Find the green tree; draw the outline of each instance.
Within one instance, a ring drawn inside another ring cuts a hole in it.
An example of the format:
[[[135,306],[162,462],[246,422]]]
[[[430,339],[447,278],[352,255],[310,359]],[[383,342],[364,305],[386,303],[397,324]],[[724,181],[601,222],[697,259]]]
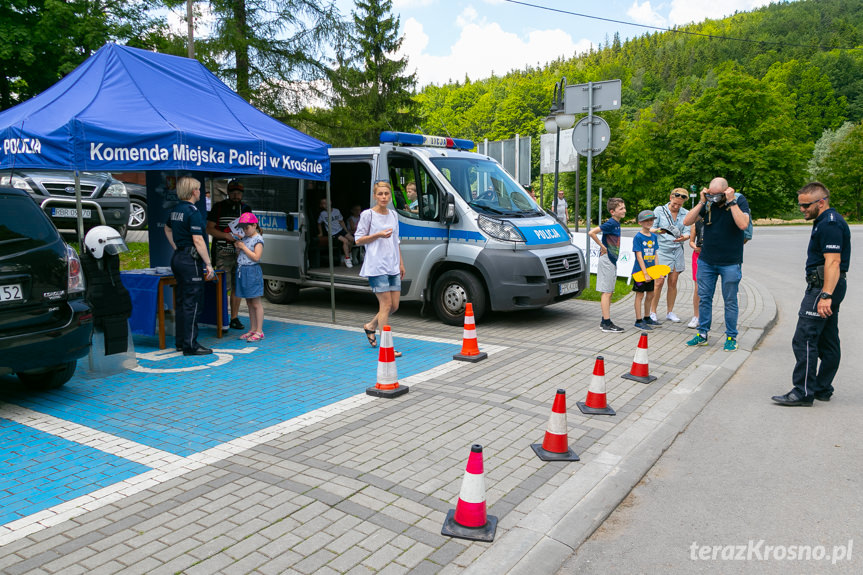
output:
[[[106,43],[113,41],[149,48],[165,33],[164,19],[152,11],[158,0],[118,0],[114,1],[100,0],[0,0],[0,109],[6,109],[42,92],[72,70]]]
[[[387,130],[398,131],[412,131],[417,124],[414,109],[413,91],[416,81],[415,73],[407,74],[408,59],[391,57],[399,50],[402,40],[398,35],[399,19],[391,13],[393,0],[357,0],[348,42],[351,47],[345,54],[337,59],[337,67],[327,73],[334,95],[332,109],[318,110],[305,116],[317,124],[317,129],[325,140],[341,146],[372,145],[378,142],[380,133]]]
[[[794,111],[796,120],[807,128],[807,140],[814,140],[820,136],[825,129],[832,129],[841,125],[846,104],[844,97],[836,98],[829,78],[815,65],[797,60],[792,60],[787,62],[773,64],[763,78],[777,90],[790,95],[794,100]]]
[[[210,5],[216,20],[213,36],[195,41],[195,56],[235,89],[238,94],[258,107],[276,116],[283,116],[301,108],[315,88],[312,81],[325,75],[331,49],[340,52],[345,23],[331,0],[211,0]],[[170,7],[185,4],[185,0],[165,0]]]
[[[765,81],[752,77],[734,66],[726,66],[717,72],[717,87],[708,89],[693,103],[684,103],[676,109],[669,134],[669,147],[681,161],[676,168],[677,181],[707,183],[712,177],[725,176],[735,189],[745,194],[756,217],[787,209],[794,191],[805,174],[806,159],[811,151],[811,145],[805,143],[805,128],[794,120],[794,103],[792,99],[776,91]]]
[[[844,138],[834,143],[829,154],[823,161],[820,168],[821,180],[831,191],[831,205],[842,213],[851,214],[855,220],[859,221],[863,212],[863,123],[855,125]]]
[[[822,165],[831,152],[834,144],[844,139],[853,128],[854,126],[851,122],[847,122],[835,130],[825,130],[820,138],[815,144],[812,156],[808,164],[808,171],[811,179],[819,181],[822,177]]]

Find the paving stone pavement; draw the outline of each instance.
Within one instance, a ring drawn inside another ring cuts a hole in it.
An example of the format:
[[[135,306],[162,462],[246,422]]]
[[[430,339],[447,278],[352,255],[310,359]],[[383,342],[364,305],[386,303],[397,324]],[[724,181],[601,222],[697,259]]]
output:
[[[775,319],[776,307],[765,288],[744,277],[740,292],[740,350],[735,353],[722,353],[721,298],[717,293],[710,346],[689,349],[684,344],[695,332],[685,327],[691,307],[692,281],[681,281],[676,310],[684,322],[667,323],[649,334],[650,373],[659,379],[648,386],[621,378],[632,362],[640,331],[635,329],[631,295],[612,306],[612,319],[627,330],[622,335],[599,332],[599,303],[573,300],[535,311],[490,315],[477,325],[480,349],[490,349],[489,359],[474,364],[458,362],[409,377],[410,393],[393,400],[360,397],[353,403],[240,448],[231,455],[197,467],[76,516],[0,537],[0,570],[4,575],[74,573],[301,574],[370,573],[447,574],[551,573],[594,530],[747,357]],[[443,537],[440,532],[447,511],[456,505],[470,445],[483,444],[488,512],[501,520],[492,544]],[[535,456],[529,444],[541,442],[557,388],[567,390],[569,445],[582,457],[580,462],[542,462]],[[410,303],[392,317],[393,335],[412,334],[452,341],[458,353],[462,329],[445,326]],[[266,306],[266,317],[324,324],[330,322],[329,292],[306,289],[299,305]],[[618,412],[614,417],[581,415],[574,402],[584,400],[597,354],[605,358],[608,403]],[[339,293],[336,324],[358,329],[376,309],[371,295]],[[344,337],[365,337],[359,330]]]

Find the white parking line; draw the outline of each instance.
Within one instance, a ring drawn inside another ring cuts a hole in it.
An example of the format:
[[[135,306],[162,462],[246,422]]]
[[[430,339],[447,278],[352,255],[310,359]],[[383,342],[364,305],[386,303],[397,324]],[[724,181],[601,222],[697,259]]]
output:
[[[55,436],[83,445],[153,468],[158,468],[171,463],[175,463],[182,460],[180,456],[78,424],[12,404],[1,404],[0,409],[0,418],[4,418]]]
[[[0,546],[13,542],[33,533],[138,493],[190,472],[233,456],[253,447],[268,442],[376,400],[370,396],[364,394],[353,396],[187,457],[183,457],[12,404],[0,404],[0,417],[150,467],[151,471],[146,472],[0,526]],[[401,379],[401,384],[413,386],[469,364],[458,361],[449,361],[423,372]],[[175,350],[159,350],[138,356],[155,361],[179,355]],[[275,321],[354,331],[359,329],[312,322],[283,320],[276,317]],[[403,335],[399,337],[441,343],[456,343],[452,340],[413,335]],[[256,351],[256,346],[237,349],[219,349],[221,353],[247,354]],[[481,346],[482,350],[491,354],[507,350],[507,346]],[[458,348],[454,347],[453,353],[458,353]]]

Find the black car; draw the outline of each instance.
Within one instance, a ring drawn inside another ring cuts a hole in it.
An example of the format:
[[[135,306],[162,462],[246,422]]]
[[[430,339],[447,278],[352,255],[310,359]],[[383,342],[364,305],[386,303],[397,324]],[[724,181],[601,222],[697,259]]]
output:
[[[56,226],[67,239],[76,238],[77,214],[75,200],[75,183],[73,171],[18,168],[0,171],[0,185],[26,190],[53,221]],[[100,210],[105,224],[117,230],[125,237],[129,220],[130,208],[129,196],[125,184],[106,172],[79,172],[79,179],[83,203],[82,207],[85,233],[91,228],[102,224],[99,214]]]
[[[51,221],[27,193],[21,190],[0,187],[0,375],[16,374],[24,384],[40,388],[62,387],[74,373],[78,359],[88,354],[93,326],[93,313],[84,298],[84,275],[80,260],[74,250],[66,244]]]

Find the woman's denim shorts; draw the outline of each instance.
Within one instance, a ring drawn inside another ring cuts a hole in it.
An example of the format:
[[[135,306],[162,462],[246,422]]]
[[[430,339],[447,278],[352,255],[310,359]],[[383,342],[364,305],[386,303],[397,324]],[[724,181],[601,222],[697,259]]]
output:
[[[401,285],[400,274],[388,275],[372,276],[368,277],[368,281],[374,293],[393,292],[391,291],[400,292],[401,290]]]

